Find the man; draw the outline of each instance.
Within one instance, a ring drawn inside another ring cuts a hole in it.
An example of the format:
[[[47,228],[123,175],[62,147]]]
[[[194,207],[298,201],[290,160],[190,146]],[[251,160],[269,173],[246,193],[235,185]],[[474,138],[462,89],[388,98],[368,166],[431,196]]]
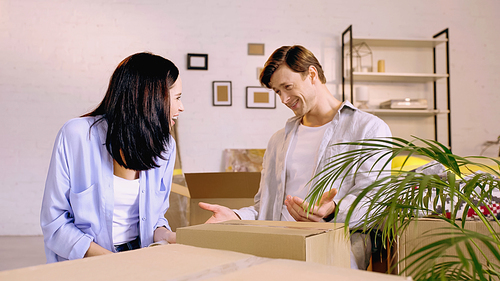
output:
[[[346,150],[346,146],[331,146],[336,143],[354,141],[364,139],[391,136],[389,127],[380,119],[356,108],[349,102],[341,102],[333,97],[325,85],[326,81],[321,65],[312,53],[303,46],[284,46],[276,50],[267,61],[260,77],[261,83],[276,92],[283,103],[293,111],[296,116],[289,119],[284,128],[274,134],[269,141],[264,158],[259,192],[255,195],[255,205],[237,210],[231,210],[223,206],[200,203],[200,207],[214,213],[207,223],[217,222],[234,219],[253,220],[314,221],[332,221],[338,204],[337,222],[345,222],[346,215],[352,202],[363,189],[375,180],[377,173],[367,173],[373,165],[375,160],[368,161],[362,165],[355,177],[348,177],[342,184],[334,182],[331,190],[323,195],[318,206],[313,208],[308,215],[304,210],[304,200],[311,186],[308,182],[315,174],[323,169],[330,158]],[[356,232],[351,238],[351,267],[364,269],[368,266],[371,249],[370,239],[364,239],[365,235]],[[366,210],[361,207],[348,224],[352,227],[358,224]]]

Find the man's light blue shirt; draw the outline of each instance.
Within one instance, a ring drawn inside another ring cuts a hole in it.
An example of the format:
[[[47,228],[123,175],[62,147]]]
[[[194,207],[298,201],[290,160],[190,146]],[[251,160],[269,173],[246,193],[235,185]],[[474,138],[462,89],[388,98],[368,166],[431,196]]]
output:
[[[260,188],[254,199],[256,205],[234,210],[242,220],[280,220],[284,204],[286,187],[286,160],[290,145],[301,122],[303,116],[294,116],[288,120],[284,128],[275,133],[269,141],[264,157],[261,177]],[[318,159],[315,170],[315,174],[324,169],[332,158],[341,153],[351,150],[360,149],[360,146],[337,146],[333,144],[358,141],[363,139],[382,138],[391,137],[391,131],[387,124],[376,116],[362,111],[356,108],[349,102],[343,102],[333,120],[327,124],[327,128],[318,150]],[[347,213],[352,203],[360,192],[377,179],[377,173],[367,173],[372,169],[378,171],[382,170],[384,161],[377,161],[377,157],[372,157],[359,166],[356,175],[352,169],[344,180],[341,187],[340,181],[333,182],[330,187],[339,189],[334,201],[338,206],[339,212],[336,217],[336,222],[346,222]],[[361,204],[348,223],[352,228],[360,223],[362,218],[367,212],[368,205]],[[390,167],[385,167],[386,171],[382,172],[382,176],[388,175]],[[317,178],[308,186],[314,186]],[[342,204],[338,204],[342,199]]]

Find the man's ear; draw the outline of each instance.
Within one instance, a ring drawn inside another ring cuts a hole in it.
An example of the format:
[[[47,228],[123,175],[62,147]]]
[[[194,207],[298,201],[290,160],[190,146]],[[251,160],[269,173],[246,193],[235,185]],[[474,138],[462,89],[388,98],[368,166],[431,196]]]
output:
[[[309,76],[311,80],[311,83],[313,83],[313,85],[318,78],[318,73],[317,69],[313,66],[311,66],[313,65],[309,66],[308,70],[309,72]]]

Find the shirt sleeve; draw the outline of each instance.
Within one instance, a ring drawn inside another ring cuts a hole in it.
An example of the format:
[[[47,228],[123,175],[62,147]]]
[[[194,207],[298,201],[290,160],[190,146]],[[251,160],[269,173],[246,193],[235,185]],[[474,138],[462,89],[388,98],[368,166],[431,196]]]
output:
[[[241,220],[256,220],[258,217],[259,212],[258,212],[260,204],[260,196],[261,192],[259,187],[259,190],[255,197],[254,196],[255,205],[238,209],[233,209],[234,212],[239,216]]]
[[[54,262],[59,260],[58,256],[64,259],[76,259],[83,258],[90,245],[93,240],[92,236],[84,233],[74,225],[74,217],[69,198],[70,194],[70,177],[67,153],[67,145],[62,128],[56,139],[49,167],[42,204],[40,220],[46,248],[47,262]]]
[[[272,174],[275,170],[276,160],[275,151],[277,144],[277,139],[281,140],[280,136],[284,133],[280,130],[273,135],[269,141],[263,158],[260,183],[258,191],[254,198],[254,205],[252,206],[241,208],[233,211],[243,220],[253,220],[262,219],[262,212],[266,213],[266,209],[272,209],[272,206],[270,202],[274,202],[274,198],[271,198],[273,193],[270,189],[277,189],[277,183],[272,180]]]
[[[387,176],[390,172],[391,167],[389,162],[389,166],[383,167],[383,166],[389,159],[389,154],[382,159],[377,159],[380,157],[370,157],[367,161],[363,162],[357,171],[354,178],[353,183],[348,189],[349,190],[343,192],[345,196],[337,198],[333,200],[337,205],[339,209],[335,221],[340,222],[346,222],[347,214],[351,206],[360,193],[377,179],[379,175],[379,171],[384,170],[380,175],[382,177]],[[368,211],[370,200],[369,196],[362,199],[362,200],[351,216],[348,227],[353,228],[361,225],[363,218]],[[364,139],[391,137],[392,135],[387,124],[377,118],[380,122],[375,122],[367,133],[361,138]],[[375,193],[377,190],[373,190]],[[374,172],[369,172],[371,170]]]
[[[167,211],[169,207],[169,199],[170,195],[174,169],[175,165],[176,155],[176,148],[175,141],[171,137],[172,143],[170,150],[169,148],[168,158],[164,175],[163,176],[162,181],[167,191],[164,197],[157,199],[162,200],[161,205],[161,210],[159,214],[157,214],[157,220],[156,224],[155,229],[159,227],[165,227],[169,230],[172,230],[167,220],[164,215]]]
[[[233,209],[234,212],[239,216],[241,220],[257,220],[259,213],[259,212],[261,201],[262,188],[264,187],[265,183],[264,178],[265,180],[265,172],[264,165],[263,163],[263,168],[261,172],[261,177],[259,189],[257,193],[254,198],[254,205],[252,206],[242,208],[238,209]]]

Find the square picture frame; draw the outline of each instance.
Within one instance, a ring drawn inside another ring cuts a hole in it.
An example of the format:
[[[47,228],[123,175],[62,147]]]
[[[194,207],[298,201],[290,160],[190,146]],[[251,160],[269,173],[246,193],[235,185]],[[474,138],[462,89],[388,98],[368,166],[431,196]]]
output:
[[[200,54],[188,53],[187,56],[187,69],[196,70],[208,70],[208,54]]]
[[[232,104],[232,85],[231,81],[213,81],[213,106],[231,106]]]
[[[263,56],[265,53],[265,44],[261,43],[248,43],[248,55],[252,55]]]
[[[246,86],[246,107],[254,109],[272,109],[276,108],[276,96],[274,90],[263,87],[253,86]]]

